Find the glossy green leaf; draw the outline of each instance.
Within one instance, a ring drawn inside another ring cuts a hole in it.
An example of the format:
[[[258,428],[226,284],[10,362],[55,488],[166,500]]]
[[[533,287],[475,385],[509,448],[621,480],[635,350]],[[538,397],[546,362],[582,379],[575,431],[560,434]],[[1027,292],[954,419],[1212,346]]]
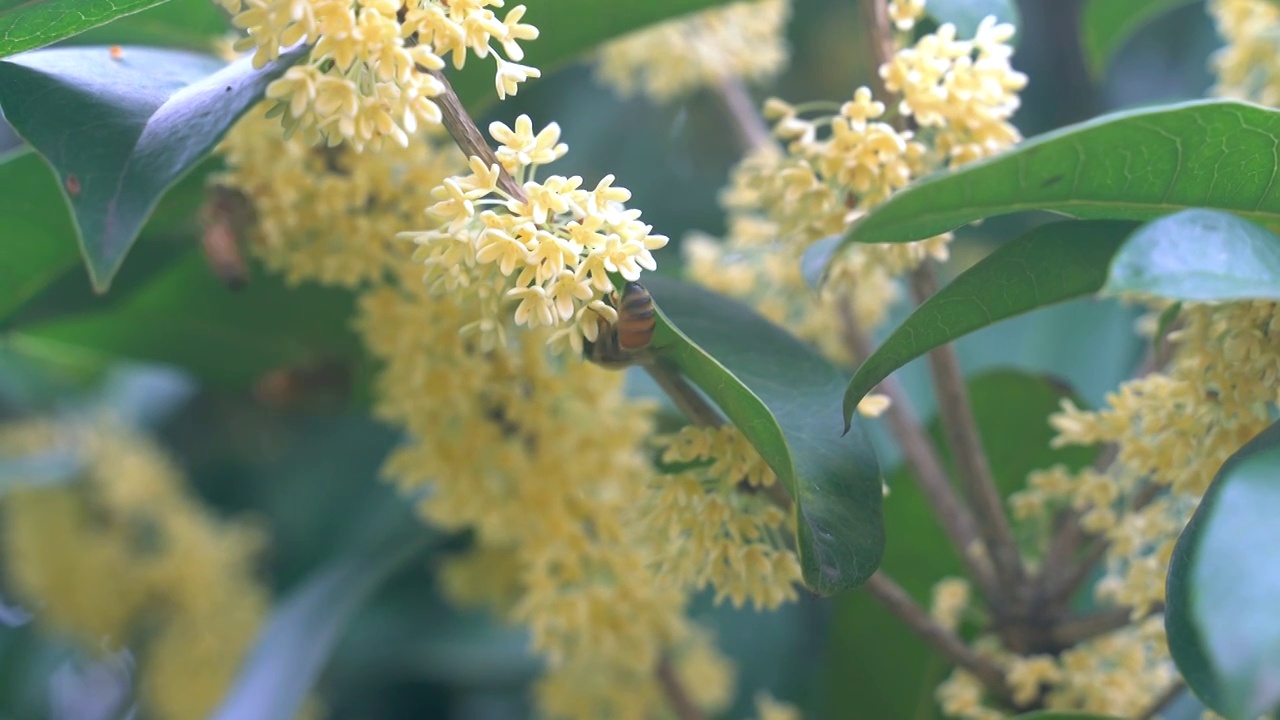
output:
[[[801,342],[738,302],[697,287],[654,276],[644,280],[661,309],[653,343],[660,362],[670,364],[703,391],[756,447],[796,503],[801,563],[806,584],[818,593],[831,593],[860,584],[878,568],[884,545],[881,511],[881,477],[875,455],[860,426],[842,437],[837,399],[844,382],[840,373]]]
[[[82,268],[74,227],[51,170],[35,154],[29,154],[0,165],[0,217],[4,218],[5,263],[0,263],[0,328],[7,323],[16,326],[65,314],[103,310],[149,280],[152,273],[170,263],[178,253],[190,250],[199,229],[198,210],[205,196],[204,177],[212,163],[193,171],[166,194],[140,233],[142,240],[135,249],[134,261],[125,266],[113,285],[113,291],[104,297],[93,292]]]
[[[926,13],[940,23],[953,23],[957,29],[957,38],[972,38],[980,22],[987,16],[995,16],[998,21],[1018,26],[1020,21],[1016,5],[1010,0],[929,0],[926,6]]]
[[[159,5],[87,31],[69,39],[67,43],[89,45],[93,44],[140,45],[198,50],[213,50],[220,39],[224,38],[231,29],[228,16],[218,4],[209,0],[168,0]]]
[[[850,382],[844,396],[844,415],[847,424],[863,397],[894,370],[935,348],[988,325],[1035,309],[1093,293],[1102,288],[1110,260],[1122,242],[1137,225],[1124,221],[1055,222],[1036,228],[990,254],[920,305],[861,365]]]
[[[1169,568],[1165,620],[1171,653],[1191,689],[1206,705],[1230,718],[1253,719],[1280,709],[1280,615],[1276,611],[1276,600],[1280,595],[1280,557],[1269,550],[1280,545],[1280,525],[1274,520],[1280,512],[1280,424],[1273,425],[1245,445],[1223,465],[1176,544]]]
[[[349,293],[312,287],[288,288],[278,278],[257,274],[242,291],[230,291],[213,276],[200,252],[190,251],[186,257],[154,277],[109,310],[21,326],[15,332],[21,337],[95,351],[103,355],[175,364],[204,380],[231,387],[246,387],[269,369],[318,361],[352,360],[360,355],[359,343],[346,325],[353,303]]]
[[[0,0],[0,57],[38,48],[110,22],[118,18],[161,4],[167,0]]]
[[[932,719],[943,717],[933,701],[933,691],[951,669],[946,660],[867,594],[849,593],[836,600],[823,701],[830,708],[857,707],[865,717]],[[1078,447],[1051,449],[1050,442],[1055,433],[1046,420],[1068,393],[1056,380],[1012,370],[993,370],[972,377],[967,384],[977,426],[1000,491],[1006,496],[1024,487],[1028,472],[1060,463],[1078,469],[1091,462],[1096,450]],[[889,539],[882,568],[920,602],[928,607],[932,585],[945,577],[964,575],[964,567],[922,495],[912,481],[909,467],[900,466],[889,475],[890,494],[884,499],[885,525]],[[935,417],[927,426],[946,463],[950,465],[939,421]],[[818,716],[837,717],[840,713],[830,710]]]
[[[1082,10],[1080,24],[1080,40],[1087,64],[1094,77],[1102,77],[1110,60],[1133,34],[1158,17],[1193,0],[1126,0],[1119,2],[1112,0],[1087,0]]]
[[[129,47],[115,60],[105,47],[47,49],[0,61],[0,108],[14,128],[51,166],[74,217],[82,251],[94,286],[104,291],[163,194],[201,161],[237,118],[260,98],[266,86],[298,56],[297,50],[258,71],[245,59],[227,66],[215,58],[179,51]]]
[[[389,576],[424,549],[432,535],[405,505],[398,507],[375,507],[380,512],[368,514],[363,532],[348,551],[318,571],[274,610],[237,682],[218,711],[212,715],[213,720],[291,720],[296,717],[352,615]]]
[[[1229,211],[1262,224],[1280,223],[1280,163],[1274,138],[1280,135],[1280,111],[1235,101],[1210,100],[1110,114],[1034,138],[998,156],[926,178],[900,192],[862,218],[845,237],[847,242],[907,242],[927,238],[983,218],[1031,210],[1045,210],[1083,219],[1120,219],[1147,220],[1185,208],[1203,207]]]
[[[719,5],[727,4],[733,0],[646,0],[642,2],[618,2],[614,0],[521,0],[527,11],[522,21],[542,29],[542,34],[538,39],[522,43],[526,56],[520,62],[540,69],[544,75],[577,58],[609,40],[660,22]],[[451,81],[463,102],[474,112],[497,101],[493,61],[470,59],[464,71],[451,74]],[[539,126],[550,119],[534,118],[535,124]],[[533,87],[537,81],[532,79],[526,86]]]
[[[1217,301],[1247,299],[1280,299],[1280,237],[1257,225],[1230,214],[1209,210],[1191,209],[1160,218],[1141,227],[1121,246],[1114,259],[1103,292],[1116,294],[1135,293],[1185,301]]]

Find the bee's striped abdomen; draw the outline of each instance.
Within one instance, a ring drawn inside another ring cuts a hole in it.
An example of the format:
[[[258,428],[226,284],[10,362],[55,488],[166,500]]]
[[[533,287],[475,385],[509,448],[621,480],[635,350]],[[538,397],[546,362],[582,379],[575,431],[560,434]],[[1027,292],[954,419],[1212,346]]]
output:
[[[652,297],[646,288],[638,282],[628,282],[624,287],[618,309],[617,340],[619,348],[624,351],[633,351],[643,349],[649,345],[654,333],[656,313]]]

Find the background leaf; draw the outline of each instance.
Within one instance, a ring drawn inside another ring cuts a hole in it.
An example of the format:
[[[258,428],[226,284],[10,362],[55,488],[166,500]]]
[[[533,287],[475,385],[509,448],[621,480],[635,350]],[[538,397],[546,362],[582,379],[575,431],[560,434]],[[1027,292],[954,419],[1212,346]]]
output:
[[[227,13],[215,2],[208,0],[168,0],[156,6],[86,31],[67,40],[65,44],[88,45],[147,45],[161,47],[177,47],[195,50],[211,51],[216,49],[216,45],[231,29]]]
[[[1125,241],[1115,256],[1103,291],[1110,293],[1137,293],[1185,301],[1214,301],[1248,299],[1280,299],[1280,237],[1259,226],[1230,214],[1208,210],[1192,209],[1165,216],[1144,225]]]
[[[926,13],[940,23],[953,23],[957,29],[957,38],[972,38],[980,22],[988,15],[993,15],[1002,23],[1008,23],[1016,26],[1020,24],[1017,8],[1011,0],[929,0],[926,6]]]
[[[716,403],[733,424],[741,430],[763,456],[795,501],[802,568],[807,585],[818,593],[831,593],[860,584],[876,570],[885,546],[881,513],[881,478],[875,455],[860,426],[842,438],[837,399],[844,380],[839,372],[794,337],[755,314],[750,308],[707,290],[655,276],[646,276],[646,284],[661,308],[653,343],[660,360],[672,364]]]
[[[1003,319],[1041,307],[1097,292],[1106,279],[1106,268],[1121,242],[1137,225],[1121,221],[1061,222],[1040,226],[993,252],[921,304],[861,365],[850,382],[844,396],[844,418],[849,422],[860,400],[885,377],[909,361],[941,345]]]
[[[1083,219],[1120,219],[1147,220],[1184,208],[1205,207],[1231,211],[1262,224],[1280,223],[1280,160],[1275,151],[1274,138],[1280,134],[1280,112],[1242,102],[1213,100],[1110,114],[1031,139],[996,157],[931,176],[900,191],[853,226],[845,242],[907,242],[927,238],[983,218],[1030,210],[1047,210]]]
[[[1081,12],[1080,25],[1080,40],[1087,64],[1094,77],[1099,78],[1103,76],[1110,60],[1133,34],[1159,16],[1194,0],[1126,0],[1119,2],[1112,0],[1086,0]]]
[[[433,534],[412,514],[406,503],[391,495],[390,500],[370,508],[358,538],[352,542],[349,551],[322,568],[277,607],[259,639],[236,684],[219,710],[213,716],[214,720],[290,720],[296,716],[352,614],[394,571],[421,552]]]
[[[15,130],[47,160],[73,213],[81,245],[94,287],[104,291],[163,194],[207,155],[233,122],[260,98],[267,84],[301,55],[297,50],[256,71],[247,58],[225,67],[216,58],[179,51],[129,47],[115,60],[105,47],[48,49],[0,62],[0,107]]]
[[[0,57],[41,47],[119,18],[162,3],[167,0],[0,0]]]
[[[269,369],[319,361],[350,360],[360,355],[358,342],[347,326],[353,300],[348,292],[307,287],[289,288],[277,278],[257,273],[243,290],[231,292],[212,275],[200,253],[192,251],[112,309],[25,325],[15,332],[18,337],[85,348],[111,356],[167,363],[182,367],[203,380],[230,387],[246,387]]]
[[[842,715],[835,708],[858,708],[860,716],[880,718],[942,718],[933,699],[933,691],[949,672],[948,662],[903,625],[869,595],[855,592],[841,596],[835,603],[830,656],[825,660],[824,718]],[[1089,464],[1096,451],[1078,447],[1053,450],[1049,444],[1054,434],[1046,418],[1059,409],[1059,400],[1069,394],[1058,381],[1004,368],[981,373],[967,383],[976,422],[1002,495],[1024,488],[1028,472],[1061,463],[1075,469]],[[881,568],[922,604],[929,606],[932,586],[943,577],[964,575],[963,567],[929,507],[913,483],[908,467],[898,466],[889,476],[890,495],[884,500],[885,526],[890,538]],[[927,429],[950,468],[939,421],[934,417]]]
[[[1210,707],[1231,718],[1253,718],[1272,713],[1280,704],[1280,617],[1275,610],[1280,591],[1280,561],[1274,553],[1259,550],[1280,546],[1280,526],[1274,521],[1280,510],[1280,424],[1274,424],[1245,445],[1224,464],[1176,544],[1169,569],[1165,623],[1172,655],[1191,689]]]

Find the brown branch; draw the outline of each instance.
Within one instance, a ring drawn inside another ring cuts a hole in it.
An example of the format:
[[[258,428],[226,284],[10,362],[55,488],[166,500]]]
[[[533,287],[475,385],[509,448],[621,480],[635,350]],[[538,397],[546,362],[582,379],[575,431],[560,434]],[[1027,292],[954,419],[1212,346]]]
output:
[[[978,654],[954,633],[936,622],[904,589],[882,572],[876,572],[863,586],[873,597],[922,639],[958,666],[973,674],[992,695],[1011,705],[1011,697],[1004,678],[1004,672],[991,660]]]
[[[863,19],[870,41],[867,45],[871,53],[871,80],[869,85],[875,98],[889,104],[888,98],[889,94],[879,73],[880,67],[890,62],[895,55],[894,32],[888,13],[886,0],[859,0],[863,13]]]
[[[880,382],[878,390],[890,398],[890,404],[885,413],[890,429],[911,471],[914,480],[982,594],[989,604],[996,599],[999,588],[987,558],[981,553],[982,543],[975,519],[969,507],[957,494],[949,479],[932,441],[928,436],[914,414],[908,398],[895,377],[891,376]],[[864,359],[870,356],[874,349],[870,338],[859,325],[850,302],[842,302],[840,307],[844,339],[855,358]]]
[[[1058,648],[1068,648],[1097,637],[1130,625],[1133,621],[1133,609],[1125,607],[1106,609],[1066,618],[1053,624],[1052,639]]]
[[[971,408],[964,379],[953,346],[944,344],[929,352],[931,375],[944,431],[963,491],[971,504],[978,521],[978,528],[990,554],[1001,586],[1009,596],[1025,588],[1025,572],[999,490],[992,474]],[[936,282],[929,266],[925,264],[910,273],[911,287],[917,304],[922,303],[936,292]]]
[[[694,703],[688,692],[679,678],[669,657],[664,656],[660,661],[656,670],[657,677],[672,711],[679,720],[702,720],[704,716]]]
[[[1061,572],[1046,566],[1041,582],[1043,596],[1051,602],[1061,604],[1068,603],[1104,558],[1109,546],[1105,538],[1095,535],[1085,534],[1088,544],[1083,555],[1072,563],[1064,565]],[[1130,513],[1139,511],[1158,496],[1163,487],[1156,483],[1148,482],[1139,490],[1130,503],[1128,509]]]
[[[726,76],[712,88],[732,121],[734,129],[745,151],[749,152],[773,146],[774,142],[768,126],[757,111],[757,106],[751,97],[745,85],[740,78]]]
[[[441,111],[443,125],[467,158],[478,157],[488,166],[498,164],[500,172],[497,185],[514,198],[523,201],[528,200],[523,189],[510,174],[503,169],[491,147],[465,108],[443,72],[435,70],[427,71],[440,82],[445,90],[433,99]]]

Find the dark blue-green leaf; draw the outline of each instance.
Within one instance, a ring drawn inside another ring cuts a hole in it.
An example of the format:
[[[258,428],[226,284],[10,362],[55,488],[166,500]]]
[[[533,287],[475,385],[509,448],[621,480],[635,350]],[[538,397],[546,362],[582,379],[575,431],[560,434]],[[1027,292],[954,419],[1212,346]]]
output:
[[[1274,139],[1280,135],[1280,111],[1237,101],[1211,100],[1114,113],[1028,140],[1001,155],[923,179],[898,193],[862,218],[846,236],[846,242],[908,242],[930,237],[983,218],[1031,210],[1046,210],[1082,219],[1148,220],[1186,208],[1203,207],[1229,211],[1265,225],[1280,224],[1280,161]]]
[[[310,287],[288,288],[277,278],[257,273],[242,291],[231,292],[211,273],[199,251],[190,251],[187,256],[156,275],[120,302],[105,310],[23,325],[13,330],[18,337],[79,348],[106,356],[175,364],[205,381],[230,387],[246,387],[269,369],[321,361],[350,362],[360,356],[359,344],[347,325],[353,302],[348,292]]]
[[[1270,231],[1231,214],[1209,210],[1190,209],[1160,218],[1141,227],[1121,247],[1114,258],[1103,293],[1135,293],[1185,301],[1219,301],[1245,299],[1280,299],[1280,238]]]
[[[0,62],[0,108],[16,131],[50,164],[73,215],[81,247],[94,287],[105,289],[163,194],[207,155],[232,123],[260,98],[267,84],[300,55],[297,50],[258,71],[245,59],[227,66],[215,58],[181,51],[125,47],[118,60],[104,47],[50,49],[29,53]]]
[[[1105,73],[1108,63],[1114,55],[1133,34],[1158,17],[1193,0],[1102,0],[1087,0],[1082,10],[1080,24],[1080,41],[1089,69],[1096,79]]]
[[[161,4],[167,0],[0,0],[0,57],[38,48],[107,23],[118,18]]]
[[[1189,686],[1206,705],[1230,718],[1246,720],[1269,714],[1280,708],[1280,614],[1276,610],[1280,589],[1280,557],[1272,550],[1280,545],[1280,443],[1280,424],[1273,425],[1245,445],[1223,465],[1175,546],[1169,569],[1165,620],[1171,653]]]
[[[371,507],[348,551],[318,570],[274,610],[236,684],[212,720],[291,720],[296,717],[353,613],[398,569],[423,551],[433,535],[408,508],[405,501],[391,506],[384,502]]]
[[[844,417],[848,424],[860,400],[885,377],[911,360],[939,346],[1001,320],[1045,306],[1094,293],[1103,286],[1109,262],[1124,239],[1135,229],[1136,223],[1118,221],[1054,222],[1034,229],[992,253],[958,277],[915,310],[858,369],[844,394]]]
[[[842,438],[838,400],[844,381],[840,373],[801,342],[744,305],[704,289],[655,276],[646,276],[645,282],[661,309],[653,346],[660,361],[675,368],[701,389],[748,438],[773,470],[794,501],[797,514],[800,558],[806,584],[817,593],[831,593],[863,583],[878,567],[885,545],[881,511],[881,475],[872,447],[859,426]]]

